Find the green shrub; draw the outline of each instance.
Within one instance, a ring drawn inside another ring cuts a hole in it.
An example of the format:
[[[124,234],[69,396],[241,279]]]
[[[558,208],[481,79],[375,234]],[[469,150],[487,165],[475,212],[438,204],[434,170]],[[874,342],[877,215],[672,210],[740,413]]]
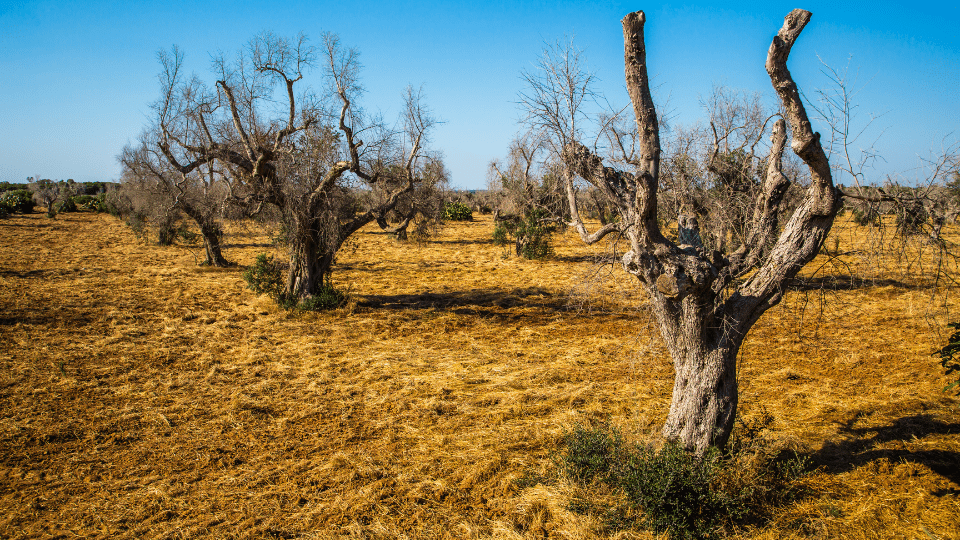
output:
[[[135,212],[127,216],[126,223],[134,232],[137,237],[141,241],[145,239],[147,232],[147,221],[146,217],[143,213]]]
[[[615,461],[622,446],[622,439],[616,430],[605,424],[597,428],[591,428],[578,424],[572,431],[564,435],[564,442],[565,453],[562,460],[564,472],[572,479],[583,482],[593,479],[604,479],[615,466]]]
[[[283,303],[285,284],[284,265],[274,259],[273,255],[259,254],[256,259],[254,264],[243,271],[242,276],[247,283],[249,289],[258,294],[266,294],[282,305]]]
[[[947,325],[957,330],[950,337],[947,344],[933,355],[940,357],[940,364],[946,370],[946,375],[952,378],[956,374],[960,374],[960,361],[956,357],[960,351],[960,323],[954,322]],[[960,396],[960,376],[957,380],[952,382],[945,387],[943,391],[949,391],[955,388]]]
[[[17,190],[7,191],[0,195],[0,206],[4,207],[9,213],[32,213],[36,205],[30,190]]]
[[[677,444],[669,444],[658,450],[642,447],[632,452],[627,456],[617,472],[617,482],[632,503],[640,507],[644,514],[644,524],[658,534],[668,531],[670,538],[709,538],[716,535],[725,519],[731,512],[734,501],[725,493],[714,490],[714,483],[719,467],[719,452],[714,448],[701,458],[693,457]]]
[[[447,202],[444,208],[444,219],[448,221],[472,221],[472,209],[466,204],[459,202]]]
[[[335,288],[328,278],[326,281],[314,295],[304,300],[297,305],[297,308],[304,311],[322,311],[339,308],[346,303],[348,296],[345,292]]]
[[[855,224],[862,226],[870,225],[875,227],[879,226],[881,222],[879,213],[871,207],[865,210],[858,208],[854,208],[852,212],[852,219]]]
[[[625,443],[617,430],[605,423],[595,427],[577,426],[564,436],[563,449],[559,458],[559,468],[571,479],[587,488],[597,483],[605,484],[621,495],[621,502],[605,506],[601,504],[572,504],[573,511],[596,512],[608,527],[619,529],[641,526],[660,534],[667,533],[671,539],[714,538],[733,526],[761,522],[772,514],[771,509],[802,495],[798,479],[807,472],[808,462],[789,451],[773,452],[757,435],[772,421],[764,417],[760,421],[742,425],[738,452],[724,455],[715,447],[699,457],[687,452],[677,444],[668,444],[660,448]]]
[[[509,242],[508,233],[508,229],[501,223],[496,223],[493,233],[493,240],[494,244],[500,246],[506,246]]]
[[[559,230],[559,225],[554,221],[547,218],[547,212],[542,209],[534,208],[526,211],[523,218],[516,216],[506,216],[497,222],[493,234],[494,243],[498,245],[507,245],[509,235],[514,237],[516,254],[523,258],[533,260],[541,260],[551,257],[554,253],[550,242],[552,235]]]
[[[298,303],[294,299],[288,298],[285,292],[286,276],[286,268],[284,264],[276,260],[272,255],[260,254],[253,265],[247,268],[242,274],[243,279],[247,282],[248,288],[258,294],[267,294],[282,307],[286,309],[296,309],[304,311],[322,311],[337,308],[345,304],[349,294],[334,287],[328,277],[323,284],[315,294]]]
[[[78,211],[78,207],[73,198],[69,197],[56,206],[56,211],[59,213],[72,213]]]
[[[105,194],[93,195],[84,194],[73,197],[73,201],[81,211],[93,211],[99,213],[106,212]]]

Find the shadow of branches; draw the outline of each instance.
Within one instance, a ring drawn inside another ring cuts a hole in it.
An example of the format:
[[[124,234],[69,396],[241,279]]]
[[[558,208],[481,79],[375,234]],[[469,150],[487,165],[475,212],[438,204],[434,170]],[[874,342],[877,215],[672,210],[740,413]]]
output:
[[[845,472],[877,459],[886,458],[892,462],[908,461],[923,465],[954,483],[960,485],[960,452],[937,450],[921,450],[915,451],[904,449],[878,448],[886,443],[898,441],[907,442],[934,435],[960,434],[960,423],[947,423],[936,419],[928,413],[902,417],[885,426],[856,428],[851,427],[858,417],[853,418],[839,432],[849,437],[838,442],[832,441],[825,443],[821,449],[810,456],[814,463],[830,473]]]

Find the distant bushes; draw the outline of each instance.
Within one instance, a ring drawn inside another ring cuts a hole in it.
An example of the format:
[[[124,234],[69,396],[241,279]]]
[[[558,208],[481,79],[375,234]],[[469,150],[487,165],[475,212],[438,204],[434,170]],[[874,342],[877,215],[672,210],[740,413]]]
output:
[[[445,221],[470,221],[473,219],[472,210],[468,205],[460,202],[449,202],[445,204],[443,216]]]
[[[32,213],[36,204],[30,191],[21,189],[8,191],[0,194],[0,207],[9,214],[16,213]]]

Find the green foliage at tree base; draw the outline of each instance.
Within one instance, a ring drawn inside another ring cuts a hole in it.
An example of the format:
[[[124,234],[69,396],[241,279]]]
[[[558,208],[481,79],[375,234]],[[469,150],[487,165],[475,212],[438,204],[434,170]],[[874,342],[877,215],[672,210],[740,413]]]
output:
[[[960,353],[960,323],[954,322],[947,325],[957,330],[950,337],[947,344],[942,348],[933,354],[939,356],[941,366],[946,370],[946,375],[951,377],[955,374],[960,375],[960,362],[957,358],[958,353]],[[958,395],[960,395],[960,376],[957,380],[952,382],[945,387],[943,391],[957,390]]]
[[[266,294],[279,303],[284,295],[285,283],[284,266],[271,255],[259,254],[256,259],[254,264],[243,271],[242,276],[246,282],[249,289],[258,294]]]
[[[347,293],[333,286],[329,276],[314,294],[300,301],[295,298],[289,298],[285,291],[286,275],[286,266],[270,255],[260,254],[253,265],[244,270],[242,274],[243,279],[247,282],[248,288],[258,294],[267,294],[279,305],[285,309],[295,309],[303,311],[323,311],[338,308],[346,304],[348,297]]]
[[[558,465],[565,475],[588,491],[602,484],[620,494],[620,503],[604,506],[588,498],[578,498],[571,501],[569,508],[577,513],[597,513],[608,529],[621,530],[639,526],[660,534],[667,533],[671,539],[716,538],[733,527],[763,521],[771,508],[796,498],[802,493],[798,481],[807,471],[807,461],[791,452],[772,452],[754,439],[738,443],[738,452],[725,455],[713,447],[703,456],[692,455],[676,444],[667,444],[660,448],[626,443],[618,431],[607,423],[593,427],[578,425],[565,435]],[[750,428],[747,437],[755,437],[757,433]]]

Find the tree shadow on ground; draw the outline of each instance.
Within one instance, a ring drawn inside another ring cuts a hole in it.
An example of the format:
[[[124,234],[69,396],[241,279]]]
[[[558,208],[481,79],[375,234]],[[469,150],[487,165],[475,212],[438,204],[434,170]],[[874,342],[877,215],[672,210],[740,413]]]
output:
[[[531,315],[530,310],[536,311],[536,317],[563,313],[568,316],[578,316],[593,317],[600,315],[619,315],[609,311],[594,311],[590,313],[580,309],[567,295],[539,287],[509,289],[489,288],[442,292],[427,292],[416,294],[382,295],[359,295],[357,305],[361,309],[409,310],[432,309],[441,310],[463,315],[474,315],[509,320],[529,319]]]
[[[923,465],[955,484],[960,485],[960,453],[952,451],[938,450],[925,450],[913,451],[905,449],[886,449],[877,447],[886,443],[897,441],[906,442],[932,435],[960,434],[960,423],[945,423],[928,414],[918,414],[897,419],[888,425],[876,427],[852,428],[857,416],[840,429],[840,433],[849,437],[839,442],[829,441],[818,451],[809,456],[815,464],[829,473],[837,473],[846,472],[872,461],[885,458],[892,462],[908,461]],[[955,489],[949,489],[937,494],[944,495]]]
[[[235,248],[273,248],[278,246],[274,243],[266,242],[268,243],[226,243],[221,246],[222,249]]]
[[[430,239],[426,242],[429,244],[439,244],[462,245],[484,245],[491,244],[495,241],[491,238],[489,239]]]
[[[805,277],[796,277],[787,284],[789,290],[804,291],[831,290],[829,291],[855,290],[879,287],[892,287],[904,289],[917,289],[923,285],[917,284],[911,284],[893,279],[870,279],[847,275],[826,275],[828,276]]]
[[[584,255],[570,255],[566,256],[560,255],[555,255],[548,260],[550,260],[567,263],[581,263],[586,262],[598,264],[610,264],[612,262],[608,256],[593,254],[586,254]]]
[[[471,312],[470,308],[500,308],[529,307],[552,311],[566,310],[568,301],[566,297],[540,287],[530,287],[526,288],[504,289],[491,288],[444,292],[427,292],[415,294],[383,295],[363,295],[357,306],[382,309],[441,309],[459,312],[460,308],[468,308],[465,312]]]

